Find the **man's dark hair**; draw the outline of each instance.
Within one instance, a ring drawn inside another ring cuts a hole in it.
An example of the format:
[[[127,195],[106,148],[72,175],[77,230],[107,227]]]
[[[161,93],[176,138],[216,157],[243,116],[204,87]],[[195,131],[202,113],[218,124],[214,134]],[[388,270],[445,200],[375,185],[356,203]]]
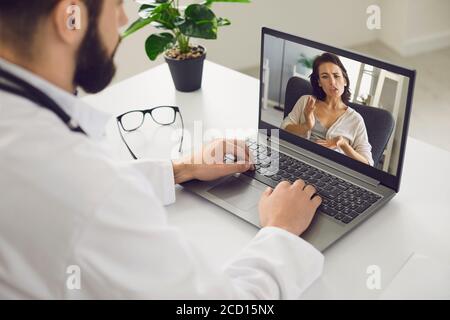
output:
[[[319,67],[324,63],[329,62],[339,66],[345,79],[346,79],[347,84],[341,97],[344,104],[348,105],[351,95],[349,88],[350,86],[350,82],[347,71],[341,61],[340,61],[339,57],[331,53],[326,52],[321,55],[316,57],[313,64],[313,71],[310,77],[310,81],[313,89],[313,95],[320,100],[324,101],[326,97],[326,93],[323,90],[319,85]]]
[[[113,60],[118,44],[117,45],[112,55],[107,50],[103,44],[99,28],[99,18],[104,4],[102,0],[82,0],[86,5],[88,12],[87,24],[82,22],[83,25],[88,25],[84,38],[76,54],[75,71],[72,81],[75,87],[81,87],[86,93],[96,93],[102,90],[110,83],[116,72],[116,68]],[[32,55],[35,37],[33,37],[40,22],[51,13],[60,0],[0,0],[0,38],[2,46],[5,43],[14,49],[17,54],[21,55],[25,58],[32,59]]]
[[[32,48],[35,32],[40,22],[50,14],[60,0],[0,0],[0,38],[2,45],[6,43],[12,46],[25,56],[30,56],[30,52]],[[97,20],[101,10],[103,1],[99,0],[83,0],[88,10],[88,20],[89,25],[96,25]]]

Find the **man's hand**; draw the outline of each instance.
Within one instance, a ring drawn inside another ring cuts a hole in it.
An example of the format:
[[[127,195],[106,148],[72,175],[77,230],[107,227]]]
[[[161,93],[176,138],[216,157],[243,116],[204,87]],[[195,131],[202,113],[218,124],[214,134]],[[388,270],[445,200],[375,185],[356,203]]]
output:
[[[269,187],[263,194],[259,204],[259,212],[261,225],[264,227],[270,226],[282,228],[296,235],[300,235],[308,228],[317,209],[323,200],[318,196],[312,196],[316,193],[316,189],[310,185],[305,186],[305,182],[301,180],[297,180],[292,185],[286,181],[279,183],[275,189]]]
[[[251,160],[249,150],[244,141],[240,140],[234,140],[218,139],[204,146],[196,153],[178,161],[173,161],[175,183],[182,183],[194,179],[205,181],[209,181],[217,179],[236,173],[241,173],[250,170],[255,170]],[[230,163],[225,163],[224,160],[225,155],[234,156],[236,162]]]

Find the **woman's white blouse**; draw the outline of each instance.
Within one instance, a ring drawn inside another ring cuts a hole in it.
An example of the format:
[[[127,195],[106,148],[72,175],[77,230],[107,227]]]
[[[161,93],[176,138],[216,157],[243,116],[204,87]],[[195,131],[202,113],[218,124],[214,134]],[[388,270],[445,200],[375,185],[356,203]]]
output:
[[[368,140],[367,132],[363,118],[360,114],[350,107],[348,107],[345,113],[340,117],[336,121],[328,130],[326,135],[326,139],[332,139],[336,137],[341,136],[347,139],[354,150],[366,158],[372,167],[374,163],[371,152],[372,148]],[[281,128],[284,129],[289,125],[293,125],[302,124],[306,122],[304,114],[304,109],[307,103],[308,95],[303,95],[297,102],[291,111],[282,123]],[[311,135],[311,131],[308,131],[306,136],[303,138],[310,139]],[[336,148],[333,150],[344,153],[340,148]]]

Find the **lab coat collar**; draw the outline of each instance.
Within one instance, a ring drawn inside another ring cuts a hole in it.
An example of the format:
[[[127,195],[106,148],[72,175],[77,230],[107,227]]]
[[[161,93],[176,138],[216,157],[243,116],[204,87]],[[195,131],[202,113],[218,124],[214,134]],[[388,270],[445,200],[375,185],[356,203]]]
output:
[[[75,94],[71,94],[58,87],[44,79],[21,67],[0,58],[0,67],[9,72],[23,79],[45,93],[55,101],[71,118],[73,122],[79,125],[88,136],[94,139],[100,139],[105,133],[106,124],[110,120],[111,115],[100,111],[94,108],[80,99]]]

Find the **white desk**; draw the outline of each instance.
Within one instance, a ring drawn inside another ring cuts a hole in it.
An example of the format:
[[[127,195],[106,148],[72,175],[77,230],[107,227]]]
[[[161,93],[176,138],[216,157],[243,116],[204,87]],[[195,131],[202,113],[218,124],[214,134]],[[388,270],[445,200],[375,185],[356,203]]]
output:
[[[304,299],[317,298],[378,298],[413,253],[420,253],[450,265],[450,211],[448,202],[450,198],[449,186],[443,182],[450,178],[450,153],[411,138],[408,142],[401,190],[399,194],[380,211],[341,240],[325,251],[325,267],[323,275],[304,295]],[[195,121],[201,121],[204,129],[216,128],[224,135],[227,128],[257,128],[259,85],[258,80],[210,62],[206,61],[202,89],[193,93],[180,93],[175,90],[166,63],[111,87],[101,94],[85,98],[92,105],[117,115],[130,109],[160,105],[178,105],[184,117],[186,129],[192,133]],[[212,265],[221,265],[248,242],[256,234],[257,229],[222,209],[177,187],[177,203],[167,208],[170,223],[180,227],[191,242],[208,258]],[[369,290],[365,284],[369,275],[365,272],[370,264],[381,267],[381,290]],[[159,142],[153,141],[152,148],[147,154],[168,158],[170,152],[164,146],[170,138],[167,132],[160,132],[157,136]],[[108,131],[110,142],[121,149],[121,157],[130,158],[119,137],[113,120]],[[187,141],[185,147],[189,148]]]

